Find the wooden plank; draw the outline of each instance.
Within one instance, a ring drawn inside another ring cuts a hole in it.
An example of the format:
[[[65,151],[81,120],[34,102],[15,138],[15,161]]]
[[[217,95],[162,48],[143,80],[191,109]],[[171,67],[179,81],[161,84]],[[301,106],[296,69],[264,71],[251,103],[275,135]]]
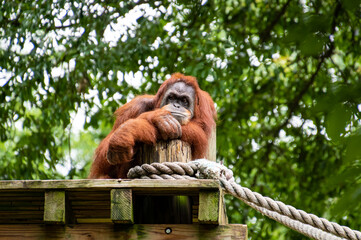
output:
[[[203,239],[228,239],[243,240],[247,239],[247,227],[241,224],[221,225],[216,226],[212,225],[186,224],[172,224],[168,225],[164,224],[126,225],[98,224],[78,224],[70,227],[68,226],[32,224],[33,225],[25,224],[10,224],[6,225],[0,225],[1,238],[12,240],[19,239],[107,239],[111,240],[120,239],[148,239],[152,240],[165,239],[180,239],[184,240]]]
[[[220,224],[219,220],[220,198],[220,192],[218,191],[200,191],[199,196],[199,210],[198,217],[199,223],[208,224]]]
[[[44,222],[47,223],[56,223],[65,224],[65,215],[66,211],[65,206],[66,208],[65,199],[65,191],[48,191],[46,192],[45,193],[44,214]]]
[[[111,220],[115,223],[130,224],[134,224],[133,211],[132,194],[132,190],[130,189],[112,189],[111,192]]]
[[[212,130],[211,135],[208,141],[208,147],[206,155],[206,159],[210,160],[215,162],[216,160],[216,128],[215,126]]]
[[[107,202],[107,205],[92,205],[92,201],[88,201],[86,205],[72,205],[71,209],[72,208],[74,210],[110,210],[110,202]]]
[[[224,199],[223,191],[222,190],[218,191],[209,191],[204,190],[200,191],[199,200],[200,204],[199,202],[198,217],[199,223],[204,224],[219,224],[223,225],[228,224],[228,221]]]
[[[43,215],[43,211],[0,211],[0,217],[6,217],[11,218],[17,216],[24,216],[29,215],[30,217],[36,215]]]
[[[80,179],[78,180],[4,180],[0,181],[0,190],[44,190],[49,189],[81,190],[90,190],[97,191],[100,189],[127,188],[131,188],[134,190],[144,190],[148,189],[159,190],[165,190],[170,192],[175,191],[195,189],[219,189],[219,182],[216,180],[205,179],[195,180],[149,180],[137,179],[131,180],[123,179]]]
[[[44,199],[44,196],[40,197],[36,196],[32,197],[33,196],[23,197],[12,196],[9,196],[5,197],[1,197],[0,200],[0,205],[1,203],[6,201],[6,202],[10,201],[14,202],[18,202],[35,201],[40,201]]]
[[[68,199],[72,201],[73,200],[101,200],[105,199],[110,200],[109,191],[101,191],[96,194],[92,192],[91,193],[83,192],[76,192],[78,193],[72,192],[68,194]]]
[[[98,209],[94,210],[93,209],[81,210],[74,210],[73,208],[73,214],[78,215],[93,216],[97,216],[101,215],[108,218],[110,217],[110,213],[111,213],[110,209],[101,209],[101,211],[98,211]]]
[[[7,215],[2,215],[1,214],[0,219],[5,221],[6,222],[8,220],[24,220],[39,219],[43,220],[43,212],[39,212],[39,213],[28,214],[20,215],[22,214],[13,215],[5,214]]]
[[[226,209],[226,207],[224,195],[224,192],[221,188],[220,193],[220,203],[219,208],[220,206],[219,213],[219,223],[225,225],[223,224],[228,224],[228,219]]]
[[[0,206],[4,207],[15,206],[44,206],[44,199],[41,200],[43,201],[12,201],[0,202]]]
[[[43,205],[41,206],[10,206],[12,205],[8,206],[4,206],[0,205],[0,214],[1,216],[1,212],[14,211],[25,211],[29,210],[33,211],[40,210],[44,210],[44,206]]]
[[[14,197],[19,198],[32,196],[30,197],[37,197],[42,198],[44,197],[44,193],[40,191],[31,191],[23,192],[5,191],[1,191],[0,194],[0,198],[2,199],[6,197]]]
[[[24,219],[0,219],[0,227],[3,224],[44,224],[42,215],[40,218]],[[1,233],[0,235],[0,239],[2,239],[1,237]]]
[[[77,221],[77,223],[81,224],[84,223],[113,223],[111,219],[109,218],[78,218]]]

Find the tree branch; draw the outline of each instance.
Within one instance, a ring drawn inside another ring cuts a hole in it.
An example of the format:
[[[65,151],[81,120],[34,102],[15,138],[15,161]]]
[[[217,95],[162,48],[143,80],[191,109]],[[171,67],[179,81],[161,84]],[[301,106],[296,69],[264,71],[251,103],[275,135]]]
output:
[[[288,105],[288,115],[286,119],[276,130],[273,135],[274,137],[278,134],[281,129],[287,125],[294,112],[298,107],[300,102],[304,95],[308,90],[314,82],[318,73],[326,59],[332,56],[335,46],[334,47],[334,42],[332,41],[329,46],[327,50],[328,51],[323,52],[319,58],[320,59],[317,66],[315,71],[311,76],[308,82],[306,82],[306,83],[301,90],[296,96]],[[331,26],[331,31],[330,35],[334,34],[336,26],[336,18],[337,18],[339,14],[341,9],[341,5],[339,1],[334,11],[334,17]]]
[[[329,45],[328,49],[319,56],[319,61],[317,65],[316,69],[309,79],[298,94],[287,104],[288,110],[288,114],[286,118],[277,128],[273,129],[272,133],[270,133],[273,139],[265,145],[266,151],[264,155],[264,160],[265,158],[267,163],[269,158],[268,156],[271,150],[274,143],[274,140],[278,135],[281,129],[282,129],[288,124],[294,113],[299,106],[299,102],[301,101],[303,97],[314,82],[323,64],[327,58],[331,57],[335,48],[333,40]],[[336,20],[341,11],[341,5],[339,0],[334,11],[334,16],[333,20],[331,24],[331,31],[330,35],[334,34],[336,26]]]
[[[262,42],[266,42],[270,37],[271,32],[274,27],[280,19],[285,13],[287,8],[291,1],[292,0],[288,0],[282,7],[280,11],[279,11],[275,17],[265,29],[259,34],[261,43]]]

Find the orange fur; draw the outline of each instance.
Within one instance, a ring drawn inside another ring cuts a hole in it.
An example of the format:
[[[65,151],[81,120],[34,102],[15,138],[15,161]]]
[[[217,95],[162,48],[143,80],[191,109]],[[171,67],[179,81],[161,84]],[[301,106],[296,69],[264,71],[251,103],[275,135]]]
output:
[[[199,88],[196,78],[178,73],[175,73],[161,85],[156,95],[146,95],[137,97],[128,103],[117,109],[115,113],[116,119],[112,130],[109,134],[100,144],[95,152],[95,157],[90,171],[89,178],[125,178],[129,169],[138,163],[131,161],[133,156],[136,152],[139,143],[154,144],[161,138],[160,134],[154,124],[170,113],[168,111],[159,108],[162,99],[167,89],[175,83],[181,81],[194,88],[195,92],[194,117],[186,124],[181,126],[182,132],[181,140],[188,142],[191,146],[193,159],[201,158],[206,156],[208,144],[208,140],[215,124],[216,114],[213,101],[208,93]],[[107,159],[107,155],[109,148],[115,162],[109,163]],[[170,135],[174,136],[173,129],[168,129]]]

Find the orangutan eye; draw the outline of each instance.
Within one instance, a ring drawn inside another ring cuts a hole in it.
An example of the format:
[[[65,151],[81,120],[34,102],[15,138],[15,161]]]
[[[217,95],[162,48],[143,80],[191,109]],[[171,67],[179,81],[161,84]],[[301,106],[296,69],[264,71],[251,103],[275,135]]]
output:
[[[181,100],[181,101],[183,105],[184,106],[188,107],[188,103],[189,105],[188,100],[186,97],[183,97]]]
[[[168,101],[173,101],[175,98],[173,94],[170,94],[168,97]]]

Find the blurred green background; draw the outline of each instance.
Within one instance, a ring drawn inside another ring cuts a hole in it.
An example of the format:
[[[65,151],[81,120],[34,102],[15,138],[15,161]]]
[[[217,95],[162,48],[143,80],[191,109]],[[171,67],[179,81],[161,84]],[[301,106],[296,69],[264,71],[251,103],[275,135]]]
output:
[[[196,76],[202,89],[208,91],[215,101],[218,113],[217,132],[217,159],[232,169],[241,184],[265,195],[355,229],[361,228],[361,19],[360,0],[303,0],[295,1],[287,0],[267,1],[256,0],[224,1],[116,1],[78,0],[8,1],[2,0],[0,8],[0,179],[65,179],[86,178],[95,148],[113,127],[113,111],[136,95],[156,92],[161,83],[174,72]],[[247,224],[249,228],[249,239],[307,239],[302,236],[259,214],[238,200],[226,197],[230,222]]]

